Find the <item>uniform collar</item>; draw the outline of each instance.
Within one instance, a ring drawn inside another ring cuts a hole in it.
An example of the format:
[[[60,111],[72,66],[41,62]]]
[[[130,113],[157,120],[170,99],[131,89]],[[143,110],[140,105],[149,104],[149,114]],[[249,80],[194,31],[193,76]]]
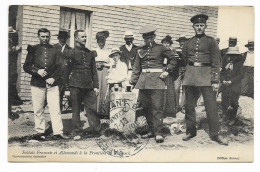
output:
[[[204,33],[199,35],[197,34],[196,33],[195,37],[200,38],[206,36],[206,34]]]
[[[86,48],[85,47],[77,46],[76,44],[75,48],[78,50],[86,50]]]
[[[152,44],[152,47],[151,48],[155,47],[157,44],[154,40],[151,44]],[[145,44],[144,47],[150,47],[150,45],[149,44]]]

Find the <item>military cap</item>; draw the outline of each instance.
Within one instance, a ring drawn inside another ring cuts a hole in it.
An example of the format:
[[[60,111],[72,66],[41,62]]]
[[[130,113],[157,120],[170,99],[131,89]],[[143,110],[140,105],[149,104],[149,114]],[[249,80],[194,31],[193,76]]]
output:
[[[186,41],[189,39],[184,36],[182,36],[180,37],[176,40],[177,42]]]
[[[195,24],[196,23],[206,23],[206,22],[208,18],[208,16],[204,14],[197,14],[199,15],[194,15],[196,16],[191,17],[190,21]]]
[[[96,39],[107,39],[109,36],[109,31],[100,31],[102,32],[97,32],[96,37]]]
[[[156,31],[157,29],[155,26],[151,25],[146,25],[142,27],[139,32],[141,34],[146,34],[151,33]]]
[[[237,37],[229,37],[229,41],[233,41],[237,42]]]
[[[58,34],[54,35],[55,36],[56,36],[60,37],[65,38],[63,37],[68,38],[70,37],[68,31],[66,30],[60,30]]]
[[[124,38],[134,38],[133,32],[131,31],[125,31]]]
[[[166,37],[162,39],[161,43],[166,42],[164,41],[171,43],[169,44],[173,44],[172,37],[169,35],[166,36]]]
[[[245,47],[247,47],[251,45],[254,46],[254,40],[248,40],[248,44],[245,45]]]

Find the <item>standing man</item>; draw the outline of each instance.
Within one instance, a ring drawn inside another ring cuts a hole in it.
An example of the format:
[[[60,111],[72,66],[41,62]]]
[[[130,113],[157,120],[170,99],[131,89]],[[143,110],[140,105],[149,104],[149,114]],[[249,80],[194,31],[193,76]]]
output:
[[[126,31],[124,36],[125,44],[126,45],[123,45],[119,48],[122,53],[122,58],[121,58],[123,62],[125,62],[128,68],[128,69],[132,70],[138,47],[135,45],[133,43],[134,38],[133,33],[132,31]]]
[[[247,42],[249,43],[244,46],[248,48],[248,51],[243,54],[243,68],[244,76],[241,82],[242,86],[241,87],[241,95],[250,97],[254,99],[254,40],[250,40]]]
[[[70,94],[72,105],[72,115],[73,133],[75,137],[80,138],[81,133],[82,129],[80,118],[80,106],[83,100],[89,126],[89,132],[87,133],[87,137],[95,137],[99,136],[100,128],[100,120],[97,114],[97,97],[99,93],[99,89],[97,72],[95,59],[96,53],[91,51],[87,48],[85,48],[86,41],[87,39],[86,32],[82,30],[77,30],[74,34],[76,45],[72,51],[71,62],[66,69],[66,87],[65,96]],[[68,90],[70,87],[70,93]]]
[[[18,54],[21,50],[21,46],[19,45],[18,44],[18,33],[14,30],[12,26],[9,26],[8,40],[9,46],[8,52],[9,64],[9,102],[9,106],[15,105],[14,106],[22,105],[23,103],[18,94],[16,86],[17,79],[18,75],[17,70],[17,66]]]
[[[180,98],[180,89],[182,85],[183,80],[185,71],[185,66],[183,54],[182,50],[184,43],[189,39],[184,36],[180,36],[176,41],[179,43],[179,46],[176,50],[178,56],[177,57],[178,76],[174,83],[175,87],[176,100],[177,108],[176,106],[177,111],[184,110],[185,102],[185,92],[183,87],[182,89],[181,101],[179,104]]]
[[[72,48],[68,45],[66,43],[69,37],[70,37],[67,31],[63,30],[60,30],[58,34],[54,36],[58,36],[59,43],[55,44],[54,47],[57,50],[60,57],[61,63],[61,78],[60,79],[61,81],[59,85],[60,99],[60,106],[61,112],[63,107],[62,104],[63,98],[65,90],[65,82],[63,77],[62,79],[62,76],[65,76],[65,69],[69,62],[71,57],[70,58],[71,53],[70,52]]]
[[[222,115],[223,118],[228,117],[228,120],[230,120],[229,125],[234,125],[236,121],[235,121],[239,105],[238,102],[240,94],[241,84],[241,80],[243,75],[242,72],[242,65],[243,63],[241,59],[241,54],[239,51],[238,47],[230,47],[227,52],[226,55],[225,63],[222,68],[221,72],[220,73],[220,79],[222,86],[222,99],[221,103],[223,112]]]
[[[33,135],[32,139],[41,141],[45,139],[44,133],[46,129],[44,113],[44,103],[46,96],[50,114],[52,124],[53,134],[53,139],[61,139],[68,138],[63,135],[63,127],[60,109],[59,96],[59,90],[58,86],[59,84],[60,72],[59,57],[56,50],[53,46],[49,44],[50,38],[50,32],[47,28],[42,28],[38,30],[38,37],[40,41],[40,44],[33,46],[28,45],[27,49],[28,53],[23,67],[24,71],[32,75],[31,82],[31,86],[32,102],[34,111],[35,127],[37,134]]]
[[[186,128],[186,136],[183,137],[184,142],[189,140],[197,135],[196,124],[196,113],[195,108],[199,97],[201,92],[205,102],[206,113],[208,118],[210,137],[212,140],[218,142],[219,144],[228,145],[219,135],[220,127],[219,118],[217,112],[217,106],[216,99],[214,91],[218,89],[220,61],[219,57],[220,53],[218,46],[214,38],[205,35],[205,30],[207,27],[206,23],[208,16],[203,14],[199,14],[192,17],[190,20],[193,24],[193,28],[195,31],[196,35],[187,41],[184,45],[183,49],[183,53],[186,63],[186,70],[183,82],[184,87],[185,85],[186,97],[185,116]]]
[[[162,45],[157,44],[154,40],[156,36],[155,34],[156,28],[155,26],[148,25],[141,28],[140,31],[144,40],[145,45],[138,50],[136,58],[134,63],[133,72],[131,77],[130,84],[135,85],[136,88],[139,89],[139,98],[144,114],[146,117],[150,132],[141,138],[146,138],[155,136],[156,143],[160,143],[164,141],[164,138],[161,131],[163,123],[163,103],[164,91],[166,88],[165,79],[168,75],[176,66],[176,61],[175,54],[171,50],[167,48]],[[164,58],[167,58],[168,64],[164,72],[163,67]]]

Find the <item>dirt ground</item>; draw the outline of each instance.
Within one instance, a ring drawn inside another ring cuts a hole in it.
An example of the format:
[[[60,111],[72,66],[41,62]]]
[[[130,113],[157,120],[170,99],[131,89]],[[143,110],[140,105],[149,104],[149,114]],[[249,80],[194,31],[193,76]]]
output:
[[[12,111],[17,113],[17,119],[12,120],[8,119],[9,139],[9,148],[15,148],[19,147],[28,148],[42,148],[51,149],[55,148],[60,149],[72,149],[87,150],[89,149],[99,151],[101,150],[94,138],[84,138],[78,141],[72,139],[54,141],[52,140],[41,142],[34,142],[28,141],[28,136],[34,133],[34,124],[32,106],[30,102],[25,102],[24,104],[18,107],[12,107]],[[211,141],[208,135],[208,125],[204,106],[199,106],[196,108],[197,114],[197,124],[198,132],[196,137],[187,142],[182,141],[182,137],[184,136],[185,129],[183,125],[184,123],[184,114],[180,112],[177,114],[177,118],[171,118],[169,117],[164,119],[165,126],[169,128],[165,142],[160,144],[156,143],[154,139],[150,139],[147,144],[143,149],[146,151],[153,150],[159,151],[160,150],[185,150],[189,149],[196,150],[209,150],[213,148],[224,147],[215,142]],[[229,147],[232,148],[245,149],[248,147],[253,147],[254,131],[254,119],[253,121],[254,104],[253,100],[247,97],[241,97],[239,101],[240,107],[238,112],[236,124],[233,126],[228,126],[227,121],[221,122],[221,132],[229,142]],[[62,114],[64,128],[64,132],[69,135],[71,127],[71,113]],[[81,119],[84,124],[84,128],[88,127],[87,119],[82,111],[81,115]],[[45,115],[47,120],[46,120],[48,127],[50,124],[50,119],[47,109]],[[174,127],[178,126],[179,123],[183,130],[176,133]],[[221,107],[218,105],[219,107],[218,113],[221,114]],[[105,136],[101,136],[101,138],[105,138]],[[218,98],[218,104],[220,103]],[[111,139],[109,137],[105,139]]]

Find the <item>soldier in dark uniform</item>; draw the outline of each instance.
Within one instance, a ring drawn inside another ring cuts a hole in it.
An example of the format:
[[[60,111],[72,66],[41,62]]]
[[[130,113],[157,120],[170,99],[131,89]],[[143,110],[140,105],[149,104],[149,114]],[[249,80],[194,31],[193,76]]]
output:
[[[68,137],[63,135],[63,127],[60,109],[59,98],[59,90],[58,86],[60,82],[60,65],[59,56],[57,52],[53,46],[49,44],[50,38],[50,32],[47,28],[43,28],[38,30],[38,37],[40,41],[40,44],[34,46],[28,45],[27,49],[28,53],[23,67],[25,72],[32,75],[31,82],[31,86],[32,102],[34,111],[35,127],[37,134],[33,135],[32,139],[41,140],[45,140],[45,135],[46,127],[44,113],[44,102],[46,97],[48,105],[51,119],[53,132],[53,139],[63,139]]]
[[[167,48],[162,45],[157,44],[154,40],[156,35],[155,36],[156,27],[148,25],[141,28],[140,33],[141,33],[145,43],[145,45],[138,50],[134,65],[132,76],[130,82],[132,84],[139,90],[139,99],[145,115],[149,126],[150,132],[142,137],[144,138],[151,137],[155,136],[156,142],[160,143],[164,141],[164,138],[161,131],[163,123],[163,93],[166,88],[165,79],[168,75],[176,66],[176,59],[174,54],[171,50]],[[165,57],[169,62],[164,72],[163,68],[163,63]]]
[[[131,70],[133,68],[134,62],[136,55],[138,47],[134,44],[133,43],[134,38],[133,33],[132,31],[126,31],[125,34],[124,39],[126,43],[119,48],[122,53],[122,57],[121,58],[123,62],[125,62],[128,68],[129,69]]]
[[[189,140],[197,135],[196,124],[196,115],[195,108],[201,92],[204,100],[206,112],[208,118],[210,137],[213,140],[221,144],[226,145],[228,144],[222,139],[219,134],[220,128],[219,118],[217,112],[217,106],[216,99],[214,91],[218,89],[219,84],[220,52],[218,46],[214,38],[205,35],[206,23],[208,16],[203,14],[199,14],[192,17],[191,19],[196,35],[188,40],[184,45],[183,49],[183,53],[186,63],[186,70],[183,82],[184,87],[185,85],[186,99],[185,113],[186,131],[186,136],[183,137],[184,142]]]
[[[83,100],[85,109],[89,124],[88,132],[86,133],[86,137],[96,137],[100,135],[100,120],[97,114],[97,97],[99,93],[99,89],[98,78],[95,59],[97,55],[95,52],[91,51],[87,48],[85,48],[86,40],[87,37],[85,31],[81,30],[77,30],[74,34],[76,45],[72,52],[71,58],[71,62],[66,69],[66,88],[65,95],[70,95],[72,106],[72,115],[73,133],[75,137],[81,136],[82,132],[82,128],[80,120],[80,106]],[[68,91],[70,87],[70,92]]]
[[[60,30],[58,34],[54,36],[58,36],[59,43],[55,44],[54,47],[57,50],[60,57],[61,63],[61,77],[64,76],[65,76],[65,69],[69,62],[71,57],[70,58],[72,48],[68,45],[66,43],[67,39],[70,37],[67,31],[63,30]],[[61,81],[59,85],[60,97],[60,102],[61,112],[62,110],[62,103],[65,90],[65,82],[63,78],[60,78]]]
[[[243,61],[242,63],[241,55],[238,49],[238,47],[230,47],[227,52],[225,57],[229,59],[225,59],[222,68],[220,75],[220,79],[222,86],[222,100],[221,102],[223,113],[222,112],[223,117],[228,117],[229,121],[230,119],[229,125],[234,125],[237,112],[239,106],[238,101],[240,93],[241,85],[241,80],[243,76],[242,71]]]

